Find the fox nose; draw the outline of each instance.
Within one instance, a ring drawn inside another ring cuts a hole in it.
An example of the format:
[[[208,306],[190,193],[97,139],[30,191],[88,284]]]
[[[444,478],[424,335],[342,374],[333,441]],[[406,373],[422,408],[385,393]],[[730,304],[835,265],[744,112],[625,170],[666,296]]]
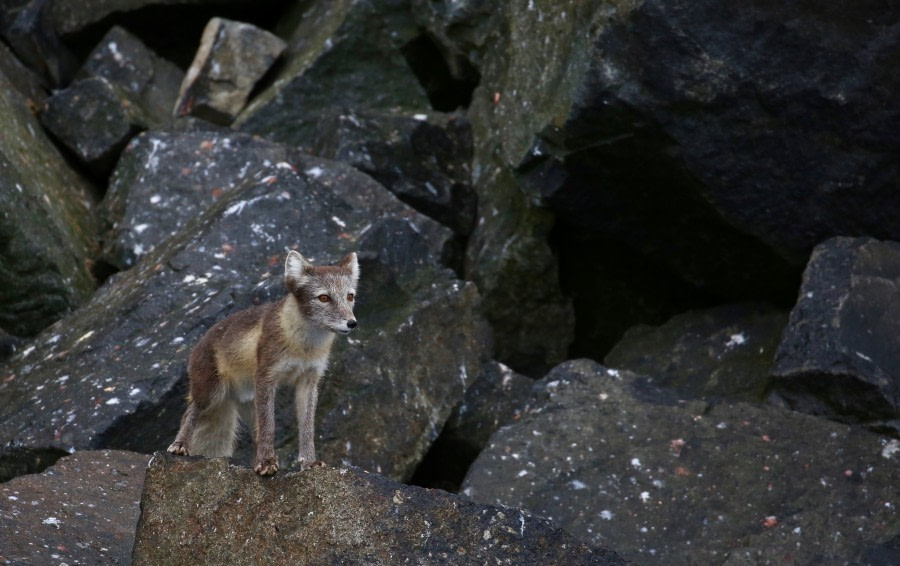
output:
[[[350,320],[346,323],[348,328],[352,329],[356,327],[358,323],[357,322],[356,320]]]

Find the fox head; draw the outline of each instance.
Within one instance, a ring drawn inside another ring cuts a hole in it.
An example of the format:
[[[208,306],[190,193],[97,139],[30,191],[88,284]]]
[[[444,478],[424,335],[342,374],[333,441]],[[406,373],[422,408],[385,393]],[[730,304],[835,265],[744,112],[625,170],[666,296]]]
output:
[[[295,296],[304,317],[317,326],[341,334],[347,334],[358,325],[353,312],[359,271],[356,253],[348,254],[338,265],[328,266],[315,266],[296,251],[290,251],[285,262],[285,283],[288,291]]]

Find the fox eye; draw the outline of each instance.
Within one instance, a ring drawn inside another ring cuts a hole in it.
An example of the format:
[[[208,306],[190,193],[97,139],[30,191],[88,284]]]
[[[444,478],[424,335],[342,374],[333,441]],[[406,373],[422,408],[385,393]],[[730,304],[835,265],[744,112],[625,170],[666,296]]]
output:
[[[331,299],[329,295],[325,294],[322,294],[318,296],[318,300],[323,303],[329,303]]]
[[[347,295],[347,299],[349,302],[353,302],[355,297],[356,296],[352,293],[350,293]]]

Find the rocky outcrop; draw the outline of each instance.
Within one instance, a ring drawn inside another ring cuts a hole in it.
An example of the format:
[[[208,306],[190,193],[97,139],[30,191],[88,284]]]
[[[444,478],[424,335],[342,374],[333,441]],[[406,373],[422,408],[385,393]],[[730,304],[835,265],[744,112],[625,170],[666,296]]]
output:
[[[159,566],[184,563],[185,549],[189,547],[192,560],[202,563],[244,563],[299,564],[358,563],[388,565],[407,563],[428,564],[466,563],[479,564],[554,564],[569,563],[607,565],[626,563],[613,552],[592,548],[542,519],[520,510],[475,504],[445,493],[397,484],[377,475],[346,468],[315,468],[262,481],[247,469],[231,466],[224,460],[179,459],[157,453],[150,466],[141,505],[142,512],[134,547],[133,564]]]
[[[630,329],[604,359],[604,365],[619,369],[624,369],[650,377],[655,385],[671,389],[691,398],[712,399],[716,398],[754,402],[764,401],[771,381],[770,371],[788,316],[786,312],[761,304],[740,304],[688,312],[673,318],[659,327],[641,326]]]
[[[816,247],[807,266],[798,299],[778,350],[773,370],[777,392],[796,410],[853,423],[864,423],[900,434],[900,303],[897,298],[897,290],[900,285],[900,243],[863,238],[833,238]]]
[[[320,397],[320,456],[331,462],[345,460],[400,479],[410,475],[489,353],[489,334],[479,314],[479,296],[474,286],[454,279],[437,261],[451,232],[400,203],[384,188],[348,166],[307,157],[274,165],[221,197],[205,214],[193,219],[129,271],[113,276],[85,307],[44,333],[6,365],[0,387],[0,440],[32,449],[126,448],[146,452],[164,448],[173,439],[184,404],[186,355],[209,325],[240,308],[282,296],[284,251],[298,246],[318,263],[326,263],[350,251],[359,251],[364,284],[357,309],[360,331],[336,348],[331,369]],[[293,411],[285,408],[277,442],[285,465],[297,447]],[[164,198],[165,182],[157,186]]]
[[[832,562],[862,564],[888,563],[898,558],[895,541],[900,528],[895,489],[900,477],[896,442],[865,430],[769,406],[740,403],[685,402],[636,374],[606,368],[586,359],[561,364],[539,382],[542,387],[519,422],[499,430],[469,472],[462,492],[476,502],[522,507],[547,518],[593,545],[611,545],[625,558],[643,564],[685,564],[781,562],[787,555],[796,563]]]
[[[140,511],[139,507],[149,455],[109,450],[80,452],[63,458],[43,473],[16,478],[0,485],[0,518],[4,527],[0,531],[0,561],[10,564],[129,564]]]
[[[23,336],[33,335],[87,300],[97,285],[90,269],[95,247],[95,196],[89,184],[70,168],[29,110],[26,101],[4,75],[0,74],[0,169],[3,173],[0,177],[0,327],[12,334]]]

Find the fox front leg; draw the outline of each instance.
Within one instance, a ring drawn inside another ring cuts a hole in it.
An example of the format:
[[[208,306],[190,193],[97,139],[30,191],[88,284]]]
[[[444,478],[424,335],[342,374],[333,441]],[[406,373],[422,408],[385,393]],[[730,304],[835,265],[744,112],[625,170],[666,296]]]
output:
[[[324,466],[323,462],[316,459],[314,439],[315,435],[315,414],[317,402],[318,384],[320,377],[319,373],[310,373],[305,375],[299,380],[295,392],[295,401],[298,425],[299,448],[297,461],[301,470],[316,466]]]
[[[186,456],[190,455],[190,442],[193,436],[196,423],[198,410],[196,402],[190,402],[182,418],[178,434],[172,444],[168,447],[167,452],[174,454]]]
[[[274,475],[279,469],[278,463],[274,448],[274,434],[275,388],[273,380],[266,378],[256,380],[255,402],[256,414],[256,455],[254,463],[254,469],[256,473],[262,476]]]

